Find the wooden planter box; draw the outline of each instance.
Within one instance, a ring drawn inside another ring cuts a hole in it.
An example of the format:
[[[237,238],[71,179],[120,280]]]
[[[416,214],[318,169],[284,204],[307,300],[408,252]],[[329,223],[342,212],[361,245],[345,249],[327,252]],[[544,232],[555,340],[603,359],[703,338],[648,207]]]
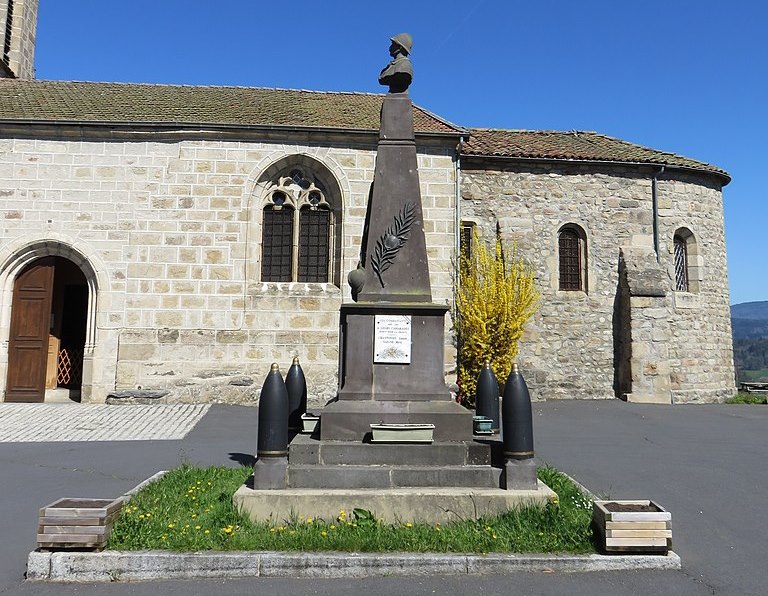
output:
[[[630,552],[667,554],[671,546],[671,514],[651,500],[611,500],[611,501],[593,501],[593,523],[598,541],[605,553],[625,553]]]
[[[408,443],[433,443],[433,438],[434,424],[412,424],[407,423],[399,424],[390,424],[381,423],[377,424],[370,424],[372,435],[372,442],[399,443],[403,442]]]
[[[101,550],[105,547],[113,525],[123,505],[123,498],[109,499],[64,498],[40,509],[37,542],[38,548],[49,549],[61,549],[72,548]]]

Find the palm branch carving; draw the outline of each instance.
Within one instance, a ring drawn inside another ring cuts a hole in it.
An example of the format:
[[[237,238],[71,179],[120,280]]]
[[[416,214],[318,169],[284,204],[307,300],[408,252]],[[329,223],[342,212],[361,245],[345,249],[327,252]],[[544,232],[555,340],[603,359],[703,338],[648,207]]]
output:
[[[393,222],[376,242],[374,254],[371,260],[372,269],[378,277],[382,287],[386,286],[381,275],[391,266],[397,254],[408,239],[411,227],[414,220],[416,204],[413,202],[406,202],[402,209],[394,218]]]

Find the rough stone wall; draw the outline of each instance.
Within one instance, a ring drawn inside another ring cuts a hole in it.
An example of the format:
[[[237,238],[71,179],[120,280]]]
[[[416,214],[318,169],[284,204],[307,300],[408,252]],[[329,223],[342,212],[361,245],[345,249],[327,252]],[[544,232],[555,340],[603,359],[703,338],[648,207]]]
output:
[[[697,176],[676,173],[663,176],[658,185],[659,208],[660,248],[662,264],[666,264],[671,278],[674,279],[673,239],[676,230],[686,228],[693,233],[693,241],[688,241],[690,292],[674,292],[671,319],[670,361],[673,402],[720,401],[733,395],[736,389],[730,310],[722,194],[719,186]]]
[[[622,247],[653,249],[652,169],[635,166],[590,166],[577,164],[490,162],[483,164],[474,160],[462,162],[460,217],[464,221],[474,221],[484,237],[491,238],[498,219],[504,239],[516,242],[521,255],[534,264],[542,297],[540,310],[529,324],[520,346],[520,364],[534,396],[541,399],[562,398],[615,398],[621,379],[615,363],[621,355],[614,351],[627,337],[615,324],[620,310],[617,296],[619,252]],[[686,181],[668,177],[659,183],[661,260],[673,281],[672,236],[676,227],[687,226],[706,242],[700,295],[691,297],[675,294],[675,308],[667,307],[669,354],[673,396],[676,401],[713,400],[732,394],[734,388],[732,349],[730,331],[721,191],[703,175]],[[585,232],[587,247],[586,292],[558,290],[557,233],[564,224],[576,224]]]
[[[369,188],[374,173],[375,145],[320,145],[199,140],[165,142],[22,140],[0,140],[1,266],[8,268],[20,248],[36,241],[50,247],[52,254],[67,254],[55,247],[72,247],[90,262],[102,280],[98,289],[92,401],[102,401],[111,390],[170,388],[174,399],[197,401],[241,401],[254,398],[273,360],[286,370],[295,354],[300,357],[309,385],[310,403],[320,404],[335,394],[338,353],[338,311],[342,300],[350,300],[346,274],[356,266]],[[258,181],[263,172],[282,157],[307,155],[328,170],[336,181],[343,206],[341,267],[338,284],[261,283],[259,261],[261,208]],[[441,303],[451,298],[450,258],[454,248],[455,189],[452,150],[419,147],[419,163],[434,300]],[[2,359],[6,364],[10,294],[3,293]]]

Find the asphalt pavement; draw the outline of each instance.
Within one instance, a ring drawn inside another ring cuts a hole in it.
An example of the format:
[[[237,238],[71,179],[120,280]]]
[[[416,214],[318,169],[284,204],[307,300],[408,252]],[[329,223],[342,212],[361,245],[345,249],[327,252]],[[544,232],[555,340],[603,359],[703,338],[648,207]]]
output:
[[[682,594],[768,594],[768,566],[766,562],[766,538],[768,510],[762,488],[768,486],[768,406],[681,405],[669,406],[629,404],[618,401],[554,401],[534,404],[537,459],[567,472],[594,492],[612,498],[652,498],[672,512],[674,549],[683,559],[683,571],[608,572],[572,574],[521,573],[504,576],[469,576],[327,580],[260,579],[154,582],[124,584],[72,585],[25,583],[23,577],[28,552],[34,548],[38,508],[61,497],[109,498],[122,494],[157,471],[186,462],[203,465],[238,465],[249,460],[256,448],[256,408],[214,405],[183,439],[158,441],[8,442],[0,444],[0,595],[13,594],[143,595],[264,594],[404,595],[433,594]]]

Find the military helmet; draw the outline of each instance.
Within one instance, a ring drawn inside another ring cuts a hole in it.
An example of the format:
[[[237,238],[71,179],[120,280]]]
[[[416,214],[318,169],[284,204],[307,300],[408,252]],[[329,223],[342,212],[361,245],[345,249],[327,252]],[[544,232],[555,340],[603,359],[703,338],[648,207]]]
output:
[[[399,46],[404,50],[406,54],[410,54],[413,43],[411,35],[407,33],[400,33],[390,38],[392,42],[393,42]]]

